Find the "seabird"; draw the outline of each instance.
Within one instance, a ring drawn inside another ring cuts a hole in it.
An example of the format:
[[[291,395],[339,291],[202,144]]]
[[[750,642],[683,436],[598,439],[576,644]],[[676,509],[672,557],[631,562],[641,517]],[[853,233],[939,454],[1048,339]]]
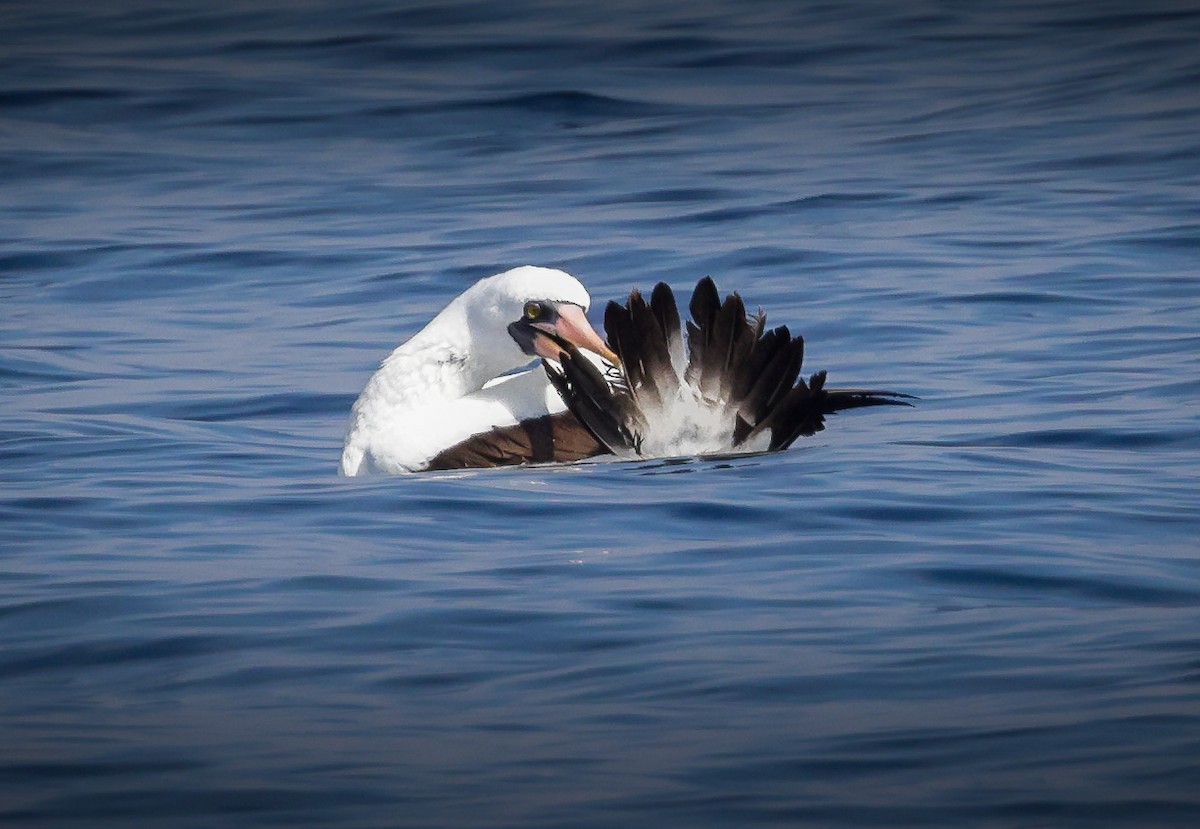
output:
[[[533,462],[569,462],[610,453],[627,457],[662,457],[779,450],[824,428],[824,416],[844,409],[880,405],[906,405],[907,395],[878,390],[825,388],[825,371],[801,379],[804,342],[784,325],[767,331],[762,311],[750,317],[736,292],[722,301],[711,278],[700,280],[689,305],[686,342],[674,296],[665,282],[655,286],[648,304],[636,290],[623,306],[610,301],[605,312],[606,343],[585,319],[591,299],[580,281],[560,270],[525,265],[482,280],[469,288],[383,362],[354,405],[339,470],[345,475],[508,465]],[[538,356],[542,364],[518,372]]]

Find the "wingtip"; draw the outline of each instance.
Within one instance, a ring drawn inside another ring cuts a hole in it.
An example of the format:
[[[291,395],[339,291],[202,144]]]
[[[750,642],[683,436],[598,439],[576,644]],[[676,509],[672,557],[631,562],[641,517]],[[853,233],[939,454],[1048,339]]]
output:
[[[832,413],[849,409],[884,405],[903,406],[913,408],[914,404],[907,401],[915,401],[920,399],[912,395],[884,390],[851,388],[829,388],[824,390],[827,395],[826,413]]]

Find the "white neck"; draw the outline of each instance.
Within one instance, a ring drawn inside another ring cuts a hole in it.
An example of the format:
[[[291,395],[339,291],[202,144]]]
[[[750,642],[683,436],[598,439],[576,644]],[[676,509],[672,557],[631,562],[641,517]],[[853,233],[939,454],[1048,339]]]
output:
[[[502,343],[503,347],[489,347],[474,340],[463,309],[452,304],[446,308],[419,332],[392,352],[368,381],[362,393],[353,406],[343,459],[343,473],[355,475],[364,448],[372,443],[383,430],[409,416],[477,392],[490,380],[519,366],[522,356],[514,344]]]

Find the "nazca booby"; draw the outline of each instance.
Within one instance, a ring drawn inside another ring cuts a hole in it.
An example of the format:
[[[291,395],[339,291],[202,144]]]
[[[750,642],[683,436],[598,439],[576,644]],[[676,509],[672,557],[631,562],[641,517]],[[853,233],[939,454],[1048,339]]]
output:
[[[878,390],[825,388],[825,371],[801,379],[804,340],[783,326],[767,331],[763,312],[750,317],[736,292],[722,301],[711,278],[700,280],[690,301],[686,343],[673,293],[665,283],[657,284],[648,303],[634,290],[624,306],[610,301],[605,314],[606,343],[585,320],[590,295],[575,278],[560,270],[524,266],[479,281],[384,361],[354,405],[341,463],[345,475],[579,460],[608,453],[630,457],[661,457],[777,450],[824,428],[824,416],[841,410],[875,405],[906,405],[907,395]],[[537,356],[543,366],[510,374]]]

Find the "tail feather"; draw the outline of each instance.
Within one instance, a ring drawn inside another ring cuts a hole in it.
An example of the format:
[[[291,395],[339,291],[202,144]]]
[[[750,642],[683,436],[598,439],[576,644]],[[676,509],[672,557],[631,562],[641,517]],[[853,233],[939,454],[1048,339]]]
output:
[[[785,449],[800,436],[810,436],[824,429],[824,417],[822,401],[825,396],[824,388],[825,372],[817,372],[806,382],[801,378],[768,416],[766,424],[770,430],[769,450]]]
[[[912,406],[908,401],[918,399],[911,395],[894,392],[879,390],[839,388],[826,389],[827,397],[825,413],[830,413],[857,408],[883,405]]]
[[[803,359],[804,343],[802,336],[792,337],[786,326],[780,326],[760,340],[757,352],[743,370],[753,382],[739,403],[739,418],[747,425],[735,433],[735,447],[779,422],[779,417],[773,416],[799,382],[799,374]]]
[[[819,371],[810,378],[807,384],[801,379],[771,416],[771,436],[770,449],[787,449],[797,438],[811,436],[825,429],[825,415],[856,408],[885,405],[912,406],[907,400],[915,399],[908,395],[888,391],[857,389],[825,389],[826,371]]]

